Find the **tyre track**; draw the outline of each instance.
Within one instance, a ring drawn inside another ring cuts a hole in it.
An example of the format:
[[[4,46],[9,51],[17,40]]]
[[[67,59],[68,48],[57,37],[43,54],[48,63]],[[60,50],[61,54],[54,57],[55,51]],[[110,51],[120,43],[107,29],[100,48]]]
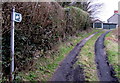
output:
[[[97,65],[98,76],[101,82],[102,81],[118,81],[118,79],[114,76],[115,74],[113,67],[109,65],[109,64],[108,60],[107,55],[104,49],[105,48],[104,43],[104,39],[106,35],[107,34],[111,31],[107,31],[101,35],[96,41],[95,46],[95,61]]]
[[[70,52],[60,64],[59,66],[50,80],[51,81],[84,81],[83,69],[78,66],[75,68],[73,68],[74,63],[77,61],[77,56],[78,56],[81,49],[89,39],[93,37],[94,35],[98,33],[99,32],[97,32],[93,34],[79,42],[73,49],[71,52],[70,50]]]

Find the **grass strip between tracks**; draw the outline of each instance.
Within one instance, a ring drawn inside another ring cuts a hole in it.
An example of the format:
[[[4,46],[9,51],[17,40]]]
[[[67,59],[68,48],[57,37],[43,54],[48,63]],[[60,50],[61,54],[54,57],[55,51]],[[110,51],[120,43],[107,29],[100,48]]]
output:
[[[77,65],[79,64],[82,68],[83,66],[85,76],[85,80],[88,81],[99,81],[98,76],[97,78],[97,73],[96,66],[94,58],[95,58],[94,51],[94,46],[95,42],[99,36],[103,33],[105,32],[103,31],[100,32],[93,37],[89,40],[87,42],[81,50],[80,54],[79,55],[81,56],[78,56],[79,60],[78,58]]]

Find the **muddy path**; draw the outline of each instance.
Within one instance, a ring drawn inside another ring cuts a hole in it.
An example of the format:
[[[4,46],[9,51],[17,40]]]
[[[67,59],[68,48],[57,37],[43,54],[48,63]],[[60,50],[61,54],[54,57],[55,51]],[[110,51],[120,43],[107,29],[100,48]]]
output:
[[[105,48],[104,43],[104,39],[106,35],[107,34],[111,31],[107,31],[101,35],[97,40],[95,44],[95,61],[97,65],[98,76],[100,81],[118,81],[118,79],[114,76],[115,74],[113,67],[109,64],[108,60],[107,55],[104,49]]]
[[[94,35],[98,33],[99,32],[97,32],[93,34],[79,42],[73,49],[73,50],[70,51],[70,52],[60,64],[56,71],[55,72],[50,80],[51,81],[85,81],[84,74],[83,75],[83,70],[79,65],[74,68],[73,66],[74,64],[77,60],[77,56],[78,56],[81,49],[89,39],[93,37]]]

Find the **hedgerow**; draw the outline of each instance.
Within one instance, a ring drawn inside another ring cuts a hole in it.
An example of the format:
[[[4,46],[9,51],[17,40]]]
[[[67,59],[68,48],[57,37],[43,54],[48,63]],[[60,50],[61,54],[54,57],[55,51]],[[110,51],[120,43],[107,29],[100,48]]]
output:
[[[75,7],[62,8],[57,2],[50,2],[52,3],[44,2],[20,2],[15,2],[9,3],[5,2],[7,3],[3,3],[2,8],[3,13],[2,14],[3,18],[2,31],[3,36],[2,43],[3,41],[2,45],[3,51],[2,50],[3,60],[3,72],[5,76],[7,76],[9,72],[10,64],[10,40],[11,14],[12,9],[13,5],[15,7],[15,11],[21,13],[22,15],[22,22],[18,23],[15,23],[15,69],[16,73],[18,71],[30,69],[30,66],[32,66],[35,60],[33,58],[37,56],[42,57],[43,57],[46,55],[47,51],[54,49],[54,46],[58,44],[61,41],[65,40],[67,37],[68,36],[73,36],[80,32],[82,30],[84,30],[88,28],[89,26],[89,17],[88,13],[85,12],[79,8]]]

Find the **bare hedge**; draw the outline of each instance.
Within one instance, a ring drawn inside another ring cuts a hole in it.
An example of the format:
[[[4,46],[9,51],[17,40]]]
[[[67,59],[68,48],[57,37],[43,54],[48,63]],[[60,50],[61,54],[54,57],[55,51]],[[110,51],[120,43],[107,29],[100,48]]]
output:
[[[16,70],[19,71],[27,69],[28,67],[29,66],[33,64],[33,57],[35,57],[36,56],[36,52],[38,52],[38,54],[37,55],[42,56],[49,50],[53,49],[56,44],[63,40],[68,36],[76,35],[78,32],[84,29],[89,26],[89,19],[88,14],[80,9],[81,8],[70,7],[66,9],[62,8],[57,2],[50,2],[52,3],[44,2],[23,2],[25,3],[19,2],[20,3],[15,2],[13,3],[5,3],[2,5],[3,9],[2,8],[3,14],[2,13],[3,18],[3,22],[4,21],[2,25],[3,40],[3,72],[7,74],[9,73],[8,68],[9,70],[10,60],[10,29],[11,23],[10,25],[11,18],[10,20],[11,16],[12,7],[14,6],[16,12],[20,12],[22,15],[22,22],[18,23],[15,23],[15,60]]]

